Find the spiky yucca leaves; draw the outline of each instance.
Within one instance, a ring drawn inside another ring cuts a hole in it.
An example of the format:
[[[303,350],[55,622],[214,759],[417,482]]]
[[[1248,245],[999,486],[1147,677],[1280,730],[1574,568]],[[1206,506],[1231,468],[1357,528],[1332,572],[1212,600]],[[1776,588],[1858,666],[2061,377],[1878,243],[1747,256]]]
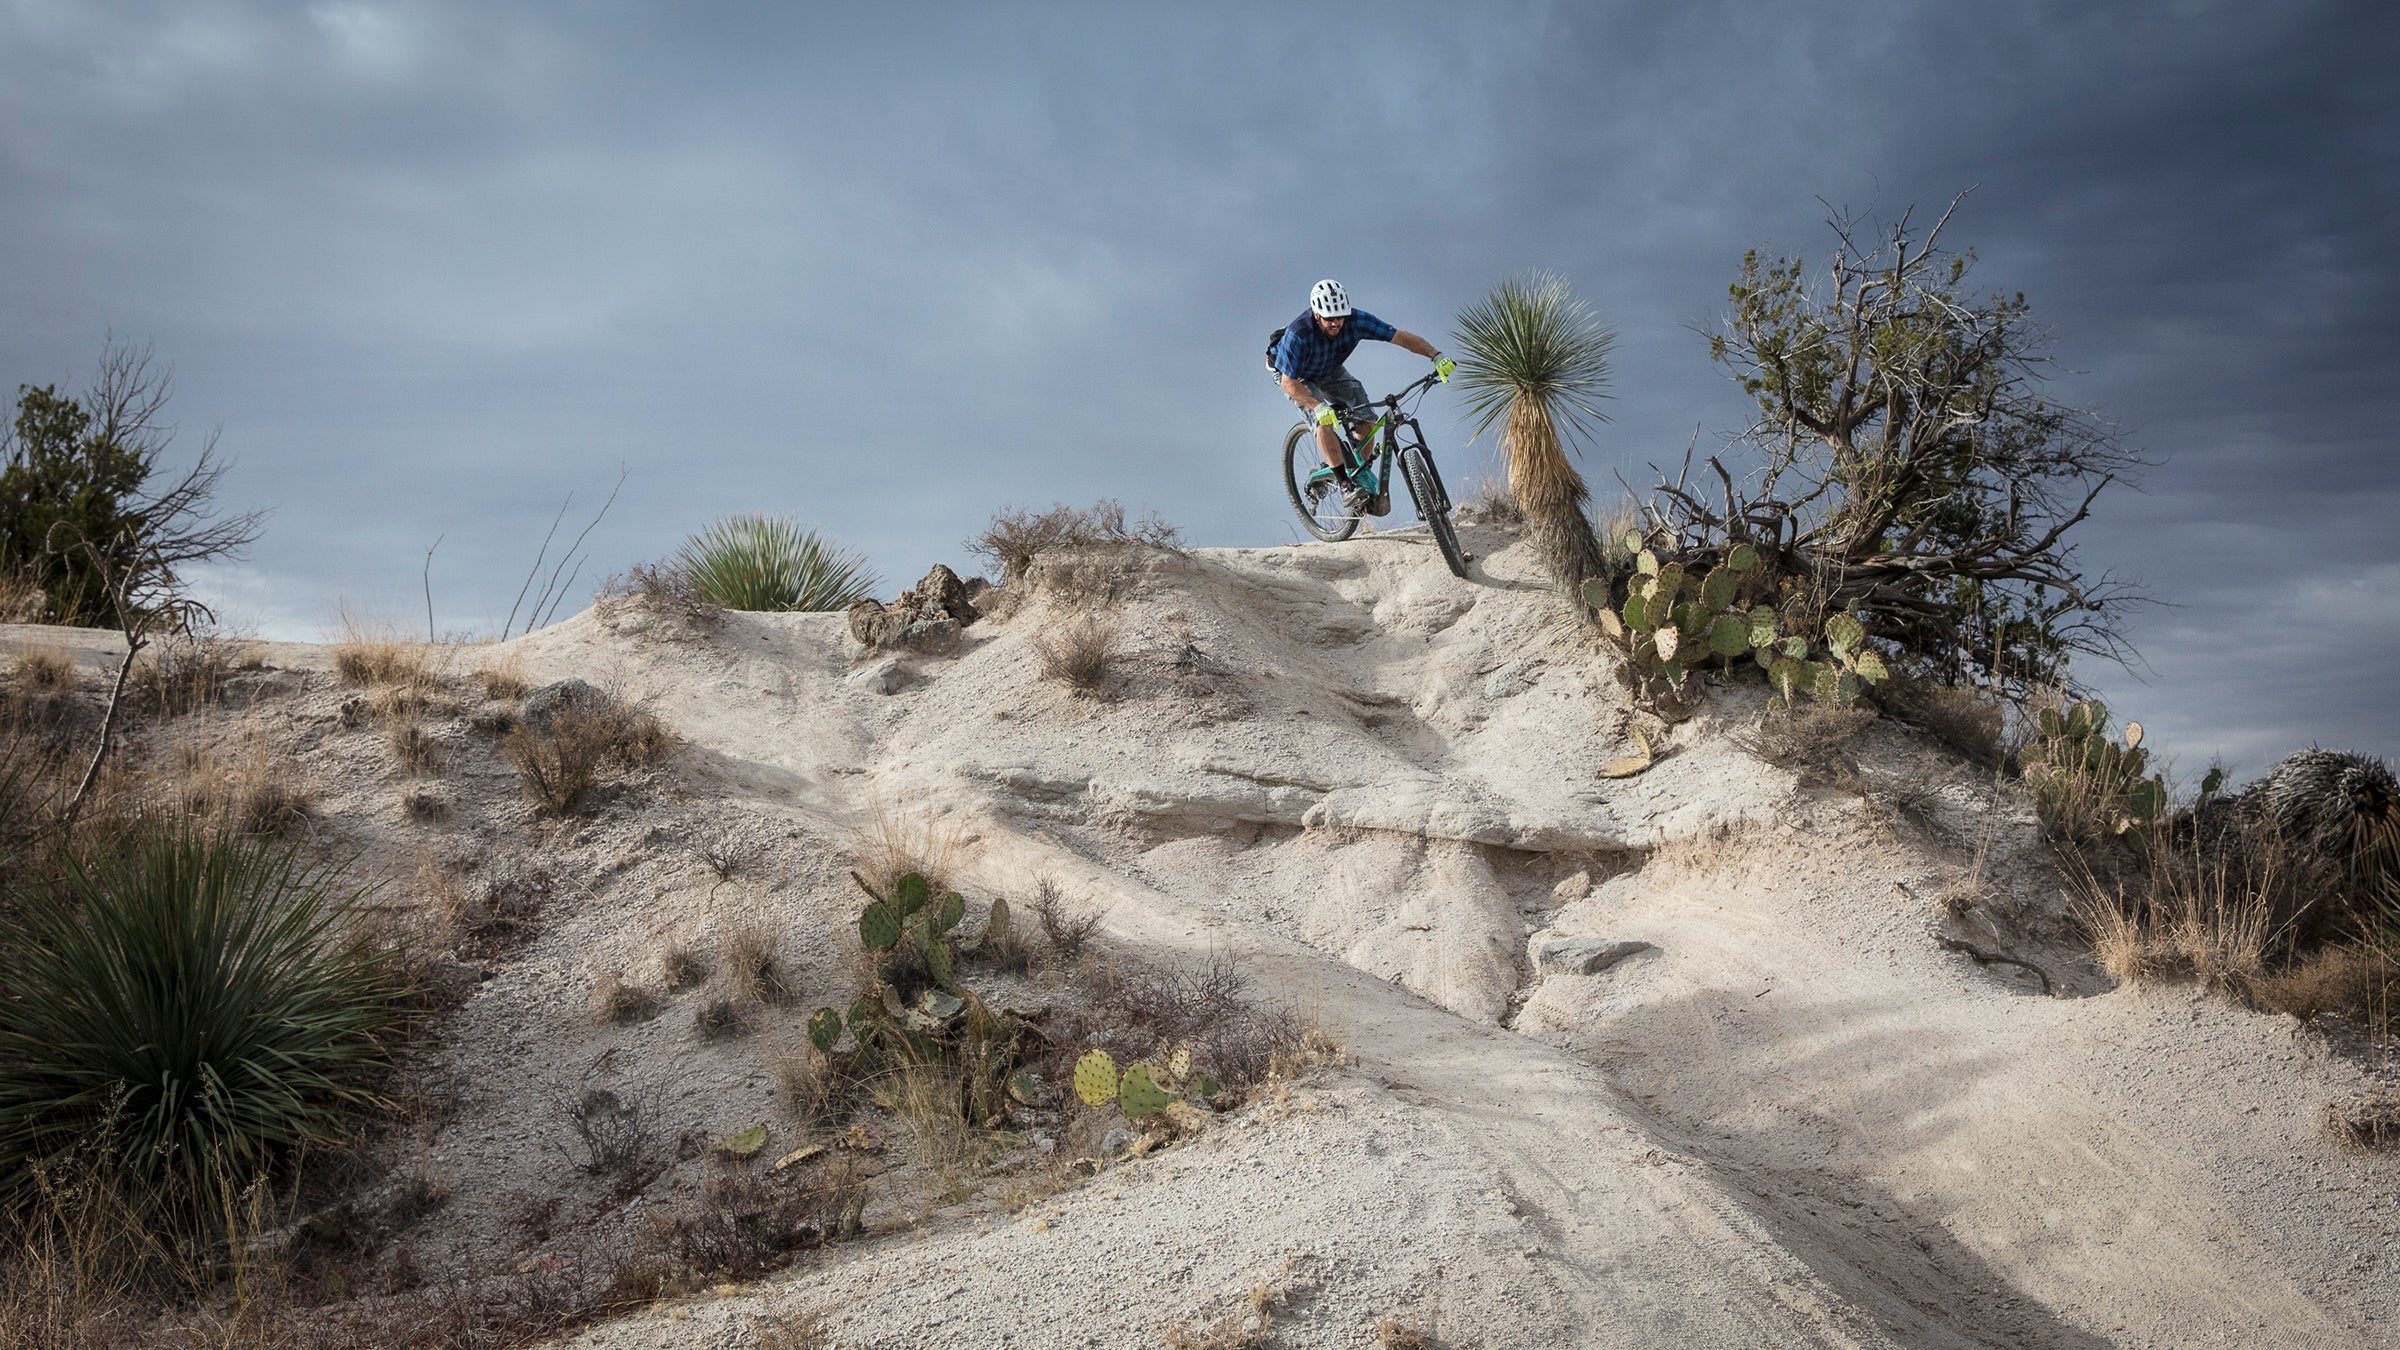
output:
[[[1608,420],[1598,403],[1606,397],[1613,335],[1557,274],[1539,272],[1500,282],[1486,298],[1460,313],[1455,341],[1461,351],[1456,376],[1477,436],[1502,421],[1509,482],[1543,562],[1571,596],[1580,597],[1584,581],[1606,575],[1602,553],[1585,512],[1588,488],[1567,457],[1565,438],[1587,435],[1596,423]]]
[[[343,923],[357,892],[345,890],[339,871],[300,865],[295,846],[219,832],[182,819],[142,823],[119,851],[86,864],[66,856],[60,882],[16,895],[18,917],[0,949],[0,1138],[0,1203],[27,1195],[31,1165],[95,1142],[132,1175],[161,1185],[165,1194],[204,1204],[222,1183],[240,1184],[283,1149],[340,1138],[343,1109],[372,1101],[364,1075],[383,1060],[399,1011],[391,969],[383,954]]]
[[[787,518],[757,514],[727,516],[689,538],[677,554],[699,596],[721,608],[751,611],[839,611],[871,595],[879,580],[861,557]]]

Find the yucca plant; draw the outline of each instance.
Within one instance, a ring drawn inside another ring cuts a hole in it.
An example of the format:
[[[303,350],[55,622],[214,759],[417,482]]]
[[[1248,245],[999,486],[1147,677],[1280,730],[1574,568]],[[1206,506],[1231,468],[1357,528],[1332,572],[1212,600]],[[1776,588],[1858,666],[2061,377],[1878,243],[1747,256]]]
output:
[[[159,1193],[206,1205],[224,1183],[239,1184],[286,1149],[340,1139],[344,1110],[372,1102],[365,1075],[385,1059],[400,994],[384,953],[345,924],[357,895],[338,868],[301,865],[293,845],[217,831],[181,818],[140,823],[122,847],[87,862],[66,856],[58,882],[16,895],[17,919],[0,946],[0,1203],[24,1199],[43,1160],[98,1143],[133,1178],[156,1184]]]
[[[1456,374],[1476,436],[1500,422],[1510,484],[1540,557],[1570,596],[1580,596],[1584,581],[1605,575],[1603,556],[1585,511],[1588,488],[1568,459],[1566,439],[1586,434],[1607,418],[1598,403],[1606,397],[1614,335],[1572,291],[1562,276],[1536,272],[1497,284],[1486,298],[1459,314],[1455,344],[1461,353]]]
[[[784,517],[740,513],[722,519],[687,539],[677,557],[701,597],[726,609],[753,611],[837,611],[871,595],[879,581],[861,557]]]

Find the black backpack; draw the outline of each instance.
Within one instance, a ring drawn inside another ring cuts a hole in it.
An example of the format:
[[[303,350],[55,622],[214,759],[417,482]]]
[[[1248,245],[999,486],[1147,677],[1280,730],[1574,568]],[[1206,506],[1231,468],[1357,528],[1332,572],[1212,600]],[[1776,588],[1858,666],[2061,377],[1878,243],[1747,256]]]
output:
[[[1278,347],[1288,331],[1288,326],[1277,328],[1271,332],[1265,353],[1265,364],[1272,373],[1276,371],[1274,357]]]

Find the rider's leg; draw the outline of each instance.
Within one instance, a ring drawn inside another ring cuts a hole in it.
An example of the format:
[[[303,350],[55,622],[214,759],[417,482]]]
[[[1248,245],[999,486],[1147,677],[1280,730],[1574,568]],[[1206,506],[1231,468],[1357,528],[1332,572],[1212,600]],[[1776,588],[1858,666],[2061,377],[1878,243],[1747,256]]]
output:
[[[1338,367],[1324,379],[1313,382],[1310,387],[1319,393],[1320,397],[1346,410],[1364,407],[1368,400],[1365,387],[1343,367]],[[1345,465],[1345,458],[1333,428],[1320,426],[1318,430],[1319,449],[1327,464],[1341,470]],[[1349,428],[1353,443],[1364,447],[1364,430],[1353,422]]]

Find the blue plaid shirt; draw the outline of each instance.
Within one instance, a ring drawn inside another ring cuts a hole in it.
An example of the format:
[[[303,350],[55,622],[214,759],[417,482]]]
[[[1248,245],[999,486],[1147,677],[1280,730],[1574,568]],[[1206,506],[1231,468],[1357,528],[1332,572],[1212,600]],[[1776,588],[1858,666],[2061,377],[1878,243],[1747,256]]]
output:
[[[1364,311],[1354,311],[1338,336],[1326,337],[1318,327],[1313,312],[1305,312],[1289,324],[1274,353],[1274,365],[1281,375],[1305,382],[1314,382],[1335,374],[1362,340],[1390,341],[1397,331],[1393,326]]]

